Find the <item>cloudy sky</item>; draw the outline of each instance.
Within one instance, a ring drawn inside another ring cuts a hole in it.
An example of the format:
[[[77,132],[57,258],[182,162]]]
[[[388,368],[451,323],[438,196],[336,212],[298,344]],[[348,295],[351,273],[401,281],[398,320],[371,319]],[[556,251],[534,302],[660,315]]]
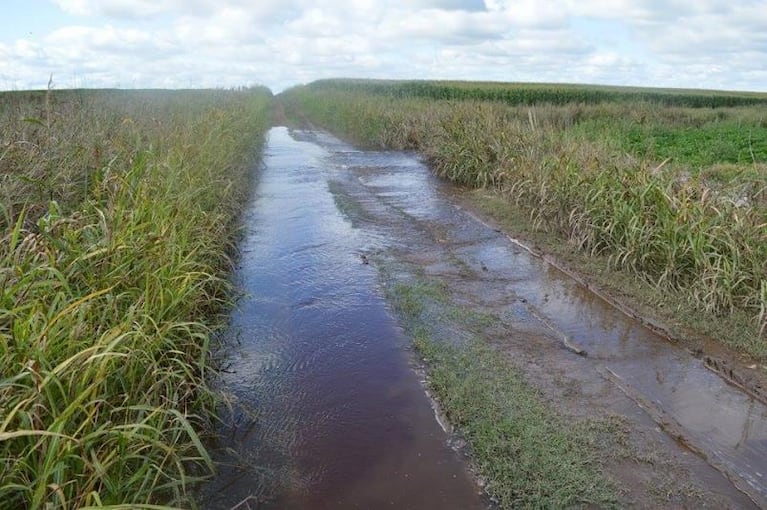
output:
[[[223,0],[3,0],[0,21],[0,89],[44,88],[52,72],[56,88],[83,87],[229,87],[263,83],[277,92],[291,85],[326,77],[414,78],[590,83],[767,91],[767,0]]]

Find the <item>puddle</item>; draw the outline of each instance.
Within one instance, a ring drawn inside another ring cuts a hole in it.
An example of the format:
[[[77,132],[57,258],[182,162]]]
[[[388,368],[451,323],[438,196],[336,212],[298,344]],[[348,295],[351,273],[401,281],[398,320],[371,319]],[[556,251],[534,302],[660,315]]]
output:
[[[386,152],[356,153],[340,150],[344,144],[324,134],[303,133],[333,154],[329,159],[340,170],[333,173],[336,189],[363,210],[358,220],[362,229],[389,241],[385,248],[388,256],[407,261],[447,283],[452,293],[469,304],[499,316],[508,335],[501,340],[512,350],[540,350],[542,365],[558,363],[597,394],[617,387],[656,420],[657,424],[699,456],[687,464],[710,489],[725,494],[736,507],[750,502],[729,483],[728,478],[757,505],[767,507],[767,407],[726,382],[696,358],[626,316],[564,274],[502,234],[483,224],[458,206],[451,187],[434,178],[415,155]],[[573,353],[580,350],[587,352],[584,358]]]
[[[767,506],[767,407],[727,383],[699,360],[632,320],[541,259],[460,208],[450,186],[434,178],[414,154],[392,152],[359,151],[323,132],[272,130],[265,153],[265,165],[246,223],[249,230],[241,245],[242,259],[235,277],[250,296],[242,299],[231,320],[230,370],[223,383],[236,399],[232,427],[218,452],[221,473],[205,490],[204,508],[266,508],[480,508],[484,506],[461,458],[452,450],[405,352],[407,340],[389,313],[379,288],[375,265],[386,258],[407,264],[444,283],[457,302],[497,317],[500,322],[487,330],[494,342],[525,363],[531,377],[544,386],[557,374],[565,374],[596,407],[623,415],[683,464],[700,486],[729,507]],[[588,353],[582,357],[564,345],[568,343]]]
[[[610,370],[631,389],[630,395],[661,412],[670,430],[681,430],[686,442],[729,476],[761,506],[767,505],[767,481],[764,477],[767,459],[767,407],[727,383],[706,367],[703,362],[665,340],[613,308],[555,269],[536,259],[531,266],[529,253],[521,253],[509,260],[522,259],[519,273],[513,267],[504,269],[516,274],[528,274],[524,280],[514,278],[513,291],[529,308],[542,314],[573,344],[586,351],[592,363]],[[499,246],[509,242],[501,240],[471,246],[460,250],[466,260],[480,260],[489,265],[498,257],[507,262],[509,258]]]
[[[407,342],[382,297],[374,266],[362,263],[362,255],[387,249],[389,242],[381,233],[357,229],[339,212],[327,182],[344,169],[334,160],[341,156],[356,165],[382,165],[389,161],[385,155],[360,153],[323,134],[320,138],[276,127],[270,131],[262,171],[251,207],[244,220],[248,230],[241,244],[241,260],[234,277],[245,292],[231,318],[224,389],[235,398],[232,421],[214,454],[219,466],[218,475],[203,489],[202,508],[363,508],[468,509],[485,507],[461,457],[451,448],[405,350]],[[410,158],[394,154],[390,160],[417,166]]]

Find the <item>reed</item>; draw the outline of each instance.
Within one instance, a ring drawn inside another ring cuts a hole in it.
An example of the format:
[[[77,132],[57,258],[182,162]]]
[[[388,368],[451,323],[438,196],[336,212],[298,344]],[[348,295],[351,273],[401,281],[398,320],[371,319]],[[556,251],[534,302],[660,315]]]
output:
[[[746,97],[748,106],[724,107],[717,101],[697,109],[694,101],[648,100],[643,91],[619,90],[619,99],[589,102],[577,99],[577,95],[562,101],[530,100],[524,106],[506,101],[474,100],[488,90],[517,90],[517,85],[440,83],[438,88],[454,90],[448,101],[433,93],[429,83],[341,81],[322,81],[285,92],[282,100],[309,118],[360,143],[399,149],[415,149],[424,154],[436,174],[466,186],[494,188],[529,215],[538,227],[554,233],[581,250],[606,257],[608,263],[656,286],[660,291],[671,290],[711,317],[723,317],[741,310],[753,317],[752,336],[764,336],[767,325],[765,283],[767,276],[767,107],[762,106],[764,95],[711,93],[711,98]],[[739,347],[758,357],[765,357],[764,341],[752,341]],[[547,91],[545,86],[521,86],[520,90]],[[429,92],[415,95],[402,92],[410,89]],[[685,98],[685,92],[662,92]]]
[[[0,508],[74,508],[108,505],[190,504],[189,487],[213,468],[199,435],[211,419],[215,399],[208,385],[211,373],[208,344],[229,296],[227,251],[234,239],[236,220],[249,180],[249,167],[267,125],[270,94],[264,89],[241,91],[71,91],[2,95],[0,167],[2,198],[0,262]]]

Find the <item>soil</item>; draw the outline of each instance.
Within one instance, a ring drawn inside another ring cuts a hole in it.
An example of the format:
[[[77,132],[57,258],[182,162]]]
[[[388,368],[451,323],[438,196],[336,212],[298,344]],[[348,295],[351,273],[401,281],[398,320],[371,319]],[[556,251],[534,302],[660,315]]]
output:
[[[762,480],[767,439],[767,407],[731,383],[740,379],[724,380],[705,358],[726,360],[720,367],[735,362],[716,342],[680,343],[661,325],[621,304],[618,298],[598,289],[590,280],[560,264],[551,257],[514,239],[507,227],[481,216],[463,191],[434,178],[423,164],[413,164],[413,154],[380,153],[381,164],[370,164],[368,151],[364,167],[355,163],[355,150],[328,136],[305,133],[332,152],[339,171],[329,184],[338,204],[356,228],[377,231],[381,237],[398,240],[388,247],[365,254],[371,264],[386,269],[385,285],[425,278],[442,286],[458,306],[493,319],[482,331],[526,376],[560,413],[575,420],[597,419],[613,424],[601,447],[607,470],[622,488],[622,504],[641,508],[668,507],[748,508],[767,505],[767,486]],[[457,329],[455,322],[446,326],[443,337],[461,339],[476,332]],[[757,385],[750,392],[759,397]]]
[[[643,508],[767,508],[767,408],[764,397],[765,379],[752,363],[718,343],[657,321],[647,305],[639,306],[604,281],[617,276],[604,272],[601,280],[562,254],[567,252],[540,248],[538,238],[516,239],[523,234],[512,217],[501,222],[482,205],[484,197],[436,179],[414,153],[361,151],[319,130],[292,130],[289,137],[313,151],[305,176],[297,172],[295,181],[306,185],[307,196],[323,185],[348,225],[312,222],[312,232],[323,232],[339,243],[344,269],[331,264],[326,277],[316,280],[318,289],[334,278],[346,278],[332,299],[355,297],[358,293],[341,292],[376,270],[382,287],[425,281],[438,287],[449,297],[451,312],[435,309],[433,325],[441,341],[459,344],[479,335],[501,352],[566,420],[596,424],[595,445],[608,476],[620,487],[620,506]],[[314,294],[295,303],[296,309],[312,311],[318,302]],[[390,374],[379,367],[381,388],[385,388]],[[306,407],[328,407],[319,399],[311,397]],[[364,386],[369,379],[362,371],[353,391]],[[342,383],[349,378],[334,368],[328,371]],[[350,328],[344,326],[326,337],[337,338]],[[295,378],[287,368],[284,374],[286,388]],[[295,270],[284,274],[292,290]],[[382,330],[365,324],[364,316],[358,322],[369,330]],[[253,380],[266,385],[270,379],[254,376]],[[314,418],[295,422],[314,426]],[[346,479],[335,488],[349,489]],[[349,434],[334,432],[341,442]],[[265,271],[260,261],[253,274]],[[309,204],[297,203],[296,210],[304,210]],[[301,497],[314,491],[308,485]],[[285,119],[279,109],[274,118]],[[321,167],[321,177],[311,174]],[[314,326],[305,334],[313,338]],[[441,418],[441,427],[450,430]]]

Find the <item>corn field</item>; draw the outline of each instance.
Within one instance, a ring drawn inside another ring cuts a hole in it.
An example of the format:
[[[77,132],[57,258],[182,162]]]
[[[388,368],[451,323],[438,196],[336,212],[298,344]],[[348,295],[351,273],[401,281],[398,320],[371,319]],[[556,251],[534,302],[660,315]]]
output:
[[[320,80],[311,84],[313,91],[339,91],[381,96],[398,99],[421,98],[433,100],[478,101],[489,101],[515,105],[550,104],[554,105],[615,103],[620,102],[642,102],[667,106],[699,108],[712,108],[759,105],[767,105],[767,97],[763,94],[717,91],[614,87],[606,86],[559,84],[516,84],[464,82],[349,80]]]

